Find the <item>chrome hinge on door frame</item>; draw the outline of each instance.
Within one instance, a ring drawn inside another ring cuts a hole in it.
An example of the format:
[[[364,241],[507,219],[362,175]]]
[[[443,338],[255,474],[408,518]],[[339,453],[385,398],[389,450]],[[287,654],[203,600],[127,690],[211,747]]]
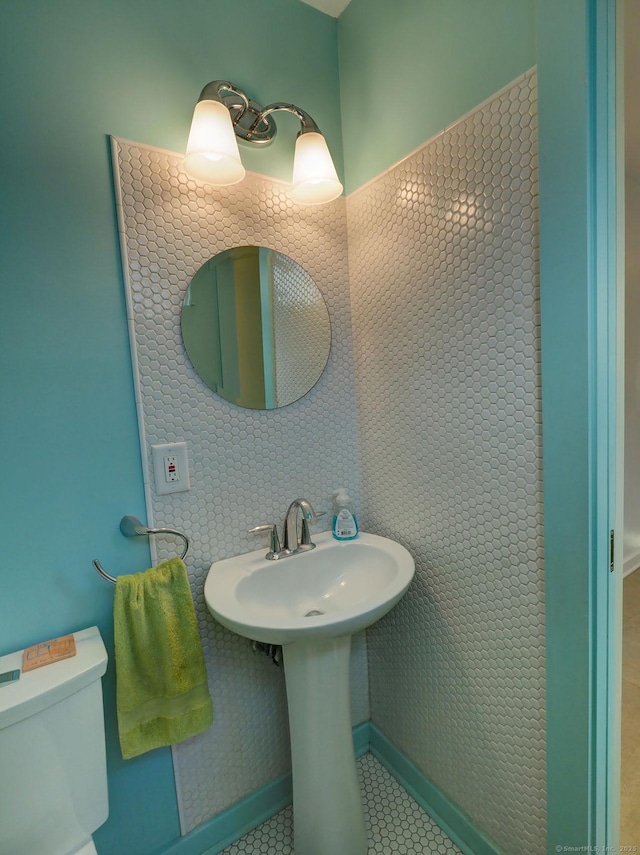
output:
[[[614,571],[615,544],[615,533],[613,529],[610,532],[609,544],[610,548],[609,553],[609,571],[612,572]]]

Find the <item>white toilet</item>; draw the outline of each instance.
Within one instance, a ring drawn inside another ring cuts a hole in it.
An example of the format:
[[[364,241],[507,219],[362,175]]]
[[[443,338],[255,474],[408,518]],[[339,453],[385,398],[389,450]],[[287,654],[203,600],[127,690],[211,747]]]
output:
[[[0,683],[0,854],[5,855],[97,855],[91,835],[108,817],[108,800],[101,676],[106,672],[107,654],[98,629],[93,627],[75,634],[76,656],[22,674],[16,682]],[[22,650],[0,658],[0,674],[22,668]]]

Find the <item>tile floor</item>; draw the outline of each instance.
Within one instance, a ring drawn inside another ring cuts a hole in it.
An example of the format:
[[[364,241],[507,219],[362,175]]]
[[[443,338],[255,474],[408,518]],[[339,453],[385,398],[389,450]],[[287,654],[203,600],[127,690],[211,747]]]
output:
[[[640,569],[625,578],[623,590],[623,653],[622,676],[622,744],[621,771],[621,837],[620,841],[622,846],[638,846],[640,852],[640,740],[638,736],[640,729]]]
[[[368,855],[461,855],[460,851],[372,754],[366,754],[358,760],[359,777],[364,799],[366,821],[369,839]],[[293,855],[292,830],[292,808],[289,806],[227,849],[220,855]]]

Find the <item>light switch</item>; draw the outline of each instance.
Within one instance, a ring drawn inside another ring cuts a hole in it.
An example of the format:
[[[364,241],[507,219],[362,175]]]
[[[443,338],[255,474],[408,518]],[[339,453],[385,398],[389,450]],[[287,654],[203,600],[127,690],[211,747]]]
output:
[[[153,467],[156,490],[159,495],[185,491],[190,489],[190,483],[187,454],[187,446],[186,442],[173,443],[151,446]]]

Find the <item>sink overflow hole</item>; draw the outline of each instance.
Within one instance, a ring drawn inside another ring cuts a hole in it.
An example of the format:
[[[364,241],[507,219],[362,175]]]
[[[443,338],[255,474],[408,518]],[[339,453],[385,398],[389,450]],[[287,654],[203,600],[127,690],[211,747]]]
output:
[[[325,612],[318,610],[311,610],[305,614],[305,617],[316,616],[325,614],[323,613]]]

